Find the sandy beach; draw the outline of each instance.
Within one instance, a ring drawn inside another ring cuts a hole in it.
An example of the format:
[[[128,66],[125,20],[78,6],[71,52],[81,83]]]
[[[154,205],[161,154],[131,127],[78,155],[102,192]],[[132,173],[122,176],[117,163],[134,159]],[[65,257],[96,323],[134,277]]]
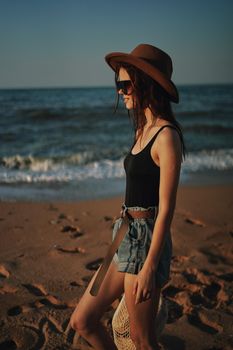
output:
[[[119,212],[123,198],[117,197],[108,199],[74,202],[0,202],[0,340],[0,349],[47,349],[89,349],[88,344],[72,330],[66,331],[70,316],[94,272],[101,262],[110,243],[112,225]],[[231,302],[232,295],[233,261],[232,241],[233,237],[233,186],[180,186],[177,198],[177,206],[172,225],[173,255],[170,280],[162,292],[169,305],[169,316],[160,341],[165,350],[210,350],[231,349],[233,345],[233,308]],[[119,300],[112,304],[102,320],[111,334],[111,320]]]

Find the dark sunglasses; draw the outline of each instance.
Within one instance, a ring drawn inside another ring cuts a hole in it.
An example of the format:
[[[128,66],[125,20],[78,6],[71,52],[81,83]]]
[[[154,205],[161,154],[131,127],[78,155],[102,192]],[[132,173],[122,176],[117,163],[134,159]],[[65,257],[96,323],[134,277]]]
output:
[[[117,81],[116,83],[116,87],[117,91],[122,90],[123,94],[127,95],[128,94],[132,93],[133,88],[131,80],[120,80],[122,81]]]

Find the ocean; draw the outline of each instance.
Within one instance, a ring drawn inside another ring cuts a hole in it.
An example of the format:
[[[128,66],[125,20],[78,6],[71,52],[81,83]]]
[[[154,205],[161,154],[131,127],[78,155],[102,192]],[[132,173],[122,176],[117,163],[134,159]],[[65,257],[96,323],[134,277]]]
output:
[[[0,200],[26,200],[41,201],[62,200],[73,201],[94,198],[101,198],[123,194],[125,189],[125,175],[123,165],[123,160],[133,141],[133,133],[132,124],[121,100],[117,113],[113,114],[115,102],[115,91],[113,87],[93,88],[61,88],[39,89],[0,89]],[[197,185],[233,183],[233,85],[228,85],[196,85],[178,86],[180,97],[180,105],[173,104],[173,109],[177,120],[182,126],[188,155],[182,164],[180,184]]]

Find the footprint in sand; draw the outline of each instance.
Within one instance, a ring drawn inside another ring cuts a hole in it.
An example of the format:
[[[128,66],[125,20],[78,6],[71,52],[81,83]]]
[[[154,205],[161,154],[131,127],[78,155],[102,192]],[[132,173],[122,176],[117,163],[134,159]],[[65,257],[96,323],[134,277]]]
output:
[[[75,303],[74,301],[63,302],[56,297],[52,295],[47,295],[47,293],[45,298],[42,298],[35,301],[24,305],[16,306],[13,307],[8,310],[7,313],[10,316],[16,316],[22,313],[30,312],[31,311],[35,309],[38,309],[42,307],[47,306],[52,307],[56,309],[65,309],[74,307]],[[34,290],[32,293],[35,295]]]
[[[64,248],[60,246],[56,245],[53,247],[58,251],[64,253],[69,253],[74,254],[75,252],[75,254],[80,253],[84,253],[87,251],[83,248],[79,247],[68,248],[70,247]]]
[[[214,305],[215,308],[217,308],[223,303],[228,303],[230,299],[230,295],[224,290],[225,288],[224,283],[222,283],[212,282],[211,285],[206,286],[203,290],[203,295],[211,301],[212,305]]]
[[[62,227],[61,232],[75,232],[79,229],[77,227],[70,225],[66,225]]]
[[[69,343],[73,343],[74,347],[77,343],[80,337],[77,332],[76,332],[71,328],[70,323],[69,324],[70,319],[64,320],[66,321],[61,324],[60,322],[50,315],[42,318],[39,323],[38,328],[38,332],[40,332],[40,347],[38,347],[38,349],[44,347],[49,343],[49,339],[51,335],[51,334],[56,333],[61,335],[61,336],[65,338],[63,339]],[[62,347],[56,348],[58,350],[62,350],[64,349],[63,345]],[[34,348],[37,349],[37,347]],[[39,345],[38,343],[37,346]]]
[[[203,306],[208,309],[214,308],[216,304],[210,300],[209,300],[202,295],[202,293],[198,293],[200,292],[196,293],[192,293],[190,296],[190,298],[192,305],[197,306]]]
[[[194,309],[192,313],[189,315],[187,315],[189,323],[200,329],[200,330],[210,334],[215,334],[222,331],[223,329],[224,328],[215,321],[211,319],[210,314],[206,313],[207,312],[201,311],[201,312]]]
[[[11,308],[7,311],[8,316],[16,316],[22,313],[23,312],[23,308],[19,306],[15,306]]]
[[[73,282],[70,282],[70,286],[77,287],[83,286],[81,284],[75,281],[71,281]]]
[[[12,330],[11,335],[11,339],[7,342],[0,344],[0,349],[4,349],[2,346],[8,346],[4,348],[9,350],[14,349],[43,349],[47,348],[47,344],[49,343],[49,339],[53,333],[57,333],[63,335],[64,331],[62,327],[57,320],[50,316],[48,317],[44,317],[40,320],[38,325],[34,325],[25,322],[21,325],[17,326]],[[15,343],[16,347],[13,347]],[[30,348],[29,346],[30,343]]]
[[[39,323],[40,328],[44,328],[42,327],[47,323],[50,329],[52,329],[58,333],[64,333],[64,325],[59,323],[59,321],[55,319],[55,318],[50,315],[46,317],[45,317],[40,320],[40,325]]]
[[[104,216],[104,220],[106,221],[110,221],[113,222],[114,220],[114,218],[110,216]]]
[[[190,262],[188,261],[193,257],[189,256],[178,255],[176,256],[172,256],[171,263],[171,272],[175,274],[179,273],[183,270],[186,263],[186,262]]]
[[[182,291],[183,289],[175,287],[176,286],[170,285],[166,287],[163,291],[163,295],[166,297],[173,297],[178,293]]]
[[[69,233],[70,234],[70,238],[77,238],[83,236],[83,234],[84,234],[80,228],[75,226],[70,225],[66,225],[62,227],[61,232]]]
[[[203,306],[207,309],[217,308],[222,304],[228,304],[230,299],[229,293],[225,289],[225,283],[219,277],[204,270],[199,270],[195,268],[187,268],[183,273],[184,277],[186,278],[189,283],[184,285],[184,289],[188,292],[190,300],[193,306]]]
[[[198,250],[203,254],[206,255],[207,259],[208,259],[209,263],[216,265],[219,264],[223,264],[232,265],[232,262],[221,254],[216,247],[211,248],[209,247],[204,247]]]
[[[89,270],[97,270],[102,262],[103,262],[103,258],[99,258],[95,260],[88,263],[87,263],[85,267]]]
[[[67,304],[61,301],[56,297],[51,295],[46,296],[48,297],[39,300],[39,303],[43,304],[47,306],[51,306],[56,308],[57,309],[65,309],[67,308]]]
[[[225,290],[225,286],[224,282],[219,279],[216,275],[210,273],[206,273],[205,270],[199,270],[196,268],[188,268],[181,274],[184,276],[188,283],[183,282],[176,285],[170,284],[163,290],[163,295],[183,306],[185,314],[190,314],[192,310],[198,307],[203,306],[209,310],[218,308],[222,304],[228,305],[230,298],[229,293]]]
[[[45,345],[45,338],[43,332],[30,325],[26,326],[22,326],[21,329],[21,334],[17,333],[18,338],[19,336],[17,344],[20,344],[20,349],[23,349],[28,347],[28,344],[30,344],[30,348],[28,349],[43,349]],[[30,343],[29,341],[30,338]]]
[[[203,295],[209,299],[212,300],[216,301],[217,295],[220,290],[221,290],[221,286],[217,283],[216,282],[212,282],[211,284],[206,286],[203,290]]]
[[[168,307],[168,316],[167,323],[172,323],[176,321],[178,319],[183,316],[183,306],[179,304],[173,300],[170,299],[166,299]]]
[[[218,278],[222,279],[228,282],[232,282],[233,280],[233,273],[224,273],[226,274],[222,274],[218,275]]]
[[[219,319],[218,314],[217,316],[214,310],[212,313],[212,310],[206,310],[204,309],[199,311],[199,317],[203,324],[204,324],[214,329],[218,332],[222,332],[223,331],[223,327],[220,323],[219,325]]]
[[[175,319],[172,322],[177,318],[181,317],[183,314],[190,313],[190,312],[193,308],[190,298],[189,291],[186,284],[182,284],[181,288],[179,285],[177,286],[170,284],[168,286],[163,289],[162,293],[165,298],[168,298],[169,301],[174,303],[176,304],[172,305],[173,310],[175,306],[175,310],[173,313],[175,313],[175,316],[178,314],[179,317],[175,317],[172,313],[171,319]],[[180,310],[178,306],[177,306],[178,304],[181,308]]]
[[[196,268],[188,268],[182,273],[185,278],[186,278],[189,283],[196,284],[205,284],[207,285],[211,283],[211,277],[203,271],[201,271]]]
[[[172,263],[179,265],[180,265],[184,263],[190,259],[190,256],[180,255],[175,255],[173,256],[172,257]]]
[[[28,305],[16,306],[15,306],[11,308],[7,311],[8,316],[16,316],[23,313],[29,312],[35,309],[34,308],[34,307],[29,304]]]
[[[10,272],[6,269],[4,265],[0,265],[0,278],[9,278],[10,274]]]
[[[189,217],[187,217],[186,216],[185,221],[190,224],[195,225],[202,227],[205,227],[206,225],[205,223],[198,219],[194,219]]]
[[[4,285],[0,286],[0,294],[13,293],[17,293],[15,292],[19,289],[16,287],[12,286],[9,284],[5,283]]]
[[[70,234],[70,238],[74,238],[73,239],[83,236],[83,233],[78,231],[76,232],[74,232]]]
[[[39,296],[44,296],[48,295],[48,293],[42,284],[22,284],[22,286],[24,286],[28,291],[34,295]]]

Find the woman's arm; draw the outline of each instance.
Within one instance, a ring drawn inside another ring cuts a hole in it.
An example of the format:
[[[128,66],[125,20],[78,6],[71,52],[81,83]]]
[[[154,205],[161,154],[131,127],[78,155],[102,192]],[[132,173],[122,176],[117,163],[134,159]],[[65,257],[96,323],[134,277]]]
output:
[[[173,218],[176,201],[176,197],[179,180],[182,157],[181,141],[178,133],[176,130],[169,128],[165,128],[158,136],[156,140],[156,154],[159,159],[160,171],[159,203],[158,213],[154,227],[151,245],[144,266],[153,270],[157,269],[158,264],[165,241],[165,235],[169,230]],[[155,159],[155,150],[152,149],[152,155]]]
[[[182,157],[181,142],[178,133],[174,129],[166,128],[158,135],[156,142],[156,151],[151,150],[153,158],[159,157],[160,173],[159,204],[158,213],[154,227],[152,239],[149,251],[143,267],[139,272],[135,281],[133,292],[136,296],[135,301],[135,305],[147,299],[148,294],[155,288],[155,274],[165,241],[165,236],[170,228],[174,212],[176,201],[176,196],[179,180]]]

